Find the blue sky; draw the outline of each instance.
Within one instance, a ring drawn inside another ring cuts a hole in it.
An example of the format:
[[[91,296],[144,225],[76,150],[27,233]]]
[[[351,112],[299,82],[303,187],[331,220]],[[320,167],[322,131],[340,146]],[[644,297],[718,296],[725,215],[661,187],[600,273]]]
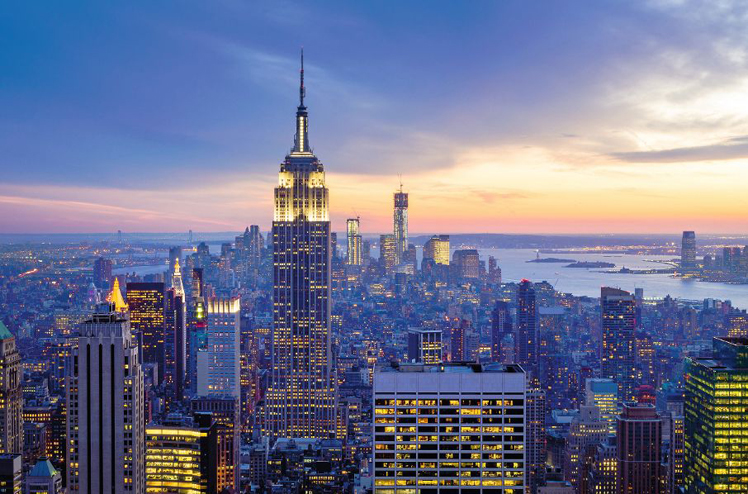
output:
[[[744,198],[730,177],[744,179],[748,154],[746,114],[748,15],[742,2],[653,1],[289,2],[17,2],[0,5],[0,166],[4,179],[0,189],[0,232],[207,230],[239,229],[250,223],[270,224],[272,186],[279,163],[292,143],[300,46],[305,47],[311,143],[328,169],[335,223],[356,212],[373,232],[389,227],[391,194],[401,174],[412,195],[412,227],[417,231],[662,231],[688,227],[718,231],[740,231],[748,225]],[[618,207],[596,207],[608,199]]]

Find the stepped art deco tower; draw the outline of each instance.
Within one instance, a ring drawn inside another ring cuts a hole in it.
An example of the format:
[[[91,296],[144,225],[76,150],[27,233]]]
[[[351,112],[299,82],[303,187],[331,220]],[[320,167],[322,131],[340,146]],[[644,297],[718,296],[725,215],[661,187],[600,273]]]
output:
[[[272,339],[272,370],[271,383],[266,395],[266,432],[275,437],[306,438],[327,438],[334,429],[335,391],[331,363],[330,317],[331,239],[328,197],[323,166],[310,149],[308,137],[308,113],[304,105],[305,89],[302,51],[301,66],[300,102],[296,115],[296,132],[294,146],[280,166],[279,181],[274,194],[274,218],[272,226],[273,254],[273,297],[274,315]]]

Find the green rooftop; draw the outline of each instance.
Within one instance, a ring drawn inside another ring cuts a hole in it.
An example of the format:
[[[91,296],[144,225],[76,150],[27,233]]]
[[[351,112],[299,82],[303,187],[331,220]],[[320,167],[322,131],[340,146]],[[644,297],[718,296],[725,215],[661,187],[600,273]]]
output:
[[[0,340],[5,339],[12,338],[13,336],[9,330],[1,320],[0,321]]]

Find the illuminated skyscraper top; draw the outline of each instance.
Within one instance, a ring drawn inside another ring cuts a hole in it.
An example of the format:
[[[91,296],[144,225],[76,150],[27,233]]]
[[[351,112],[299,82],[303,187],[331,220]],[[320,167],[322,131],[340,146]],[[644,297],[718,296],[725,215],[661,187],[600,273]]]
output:
[[[330,317],[331,243],[328,198],[323,166],[312,152],[308,140],[308,116],[304,101],[305,96],[303,54],[300,81],[300,102],[296,115],[296,134],[294,146],[280,166],[279,183],[275,190],[274,220],[272,226],[273,256],[273,308],[272,361],[271,382],[266,394],[267,432],[276,437],[315,438],[327,438],[334,429],[334,382],[331,364]]]

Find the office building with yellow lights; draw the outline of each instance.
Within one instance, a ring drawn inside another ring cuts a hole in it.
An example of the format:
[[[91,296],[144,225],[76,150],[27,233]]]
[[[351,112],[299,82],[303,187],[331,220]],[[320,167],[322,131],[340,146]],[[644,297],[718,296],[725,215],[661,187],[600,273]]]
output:
[[[433,236],[424,244],[423,253],[423,260],[430,259],[434,261],[434,263],[442,265],[449,265],[450,261],[450,239],[449,235],[436,235],[438,236]]]
[[[685,457],[684,461],[685,491],[689,494],[700,494],[748,492],[748,338],[714,338],[712,358],[686,358],[685,376],[684,427]]]
[[[296,115],[296,133],[294,146],[281,165],[278,185],[275,189],[272,231],[273,255],[273,309],[272,364],[270,385],[266,393],[266,426],[270,435],[278,437],[305,438],[327,438],[335,429],[335,386],[332,368],[330,329],[331,295],[331,239],[328,190],[325,184],[325,173],[323,165],[313,153],[308,140],[308,113],[304,104],[303,61],[302,57],[300,100]]]
[[[208,436],[207,432],[195,428],[157,425],[146,427],[146,454],[145,459],[146,493],[185,494],[209,493],[207,480],[201,472],[202,453],[201,448]]]
[[[163,378],[165,366],[164,351],[164,343],[166,330],[165,319],[165,285],[161,282],[129,282],[126,294],[130,317],[131,331],[138,336],[138,340],[142,348],[143,364],[157,364],[158,368],[159,381]]]
[[[485,364],[461,364],[436,365],[404,364],[377,368],[374,377],[374,494],[390,494],[460,492],[517,494],[525,492],[525,373],[519,365]]]
[[[434,364],[438,364],[443,361],[442,352],[443,352],[442,329],[414,328],[408,328],[408,361],[411,363]]]

